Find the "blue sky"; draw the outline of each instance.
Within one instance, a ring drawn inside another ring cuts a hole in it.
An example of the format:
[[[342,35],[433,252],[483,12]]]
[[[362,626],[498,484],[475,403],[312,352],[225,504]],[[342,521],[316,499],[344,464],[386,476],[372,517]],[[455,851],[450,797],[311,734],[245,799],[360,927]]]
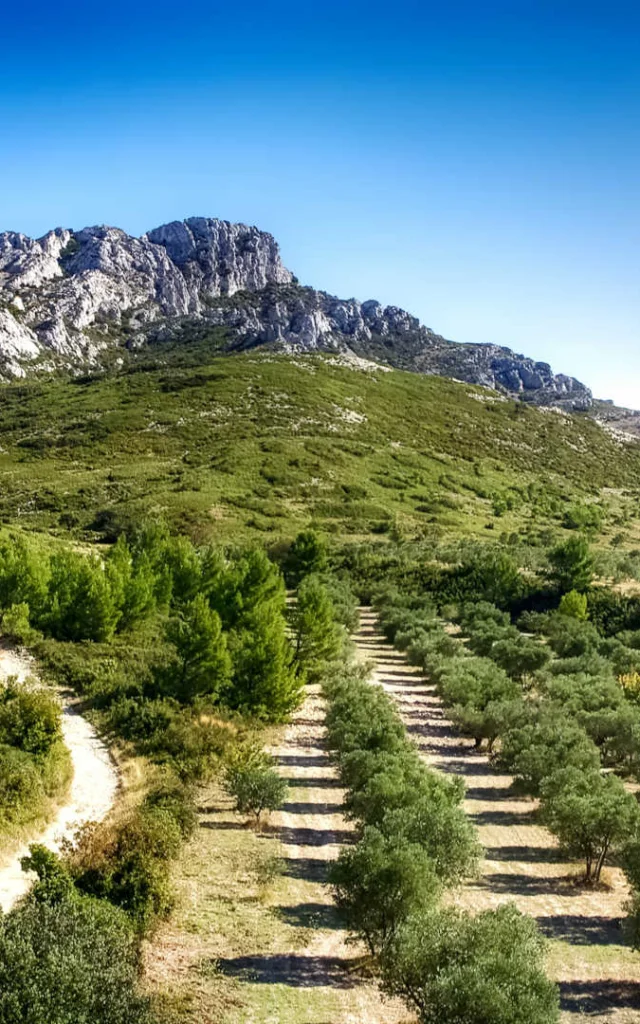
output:
[[[640,408],[640,11],[638,3],[556,0],[493,2],[407,2],[241,3],[112,0],[108,5],[34,0],[30,6],[7,5],[0,29],[0,227],[38,235],[59,224],[76,228],[106,221],[136,234],[171,219],[200,214],[255,223],[277,235],[285,261],[302,281],[335,293],[404,306],[450,339],[503,343],[583,379],[599,395]]]

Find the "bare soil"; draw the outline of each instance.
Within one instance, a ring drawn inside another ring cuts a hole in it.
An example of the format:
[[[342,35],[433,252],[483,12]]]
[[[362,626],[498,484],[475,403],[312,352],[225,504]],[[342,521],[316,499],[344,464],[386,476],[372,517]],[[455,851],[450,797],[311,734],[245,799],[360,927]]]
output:
[[[605,885],[594,891],[580,884],[582,866],[564,859],[553,836],[535,821],[536,801],[512,794],[512,777],[495,771],[485,754],[474,749],[473,743],[459,734],[449,720],[433,685],[382,637],[372,609],[362,608],[360,630],[355,638],[359,657],[370,661],[374,668],[373,679],[393,697],[410,735],[419,746],[425,761],[444,772],[462,775],[467,785],[465,809],[476,826],[486,853],[479,878],[455,895],[456,902],[474,911],[492,908],[509,901],[536,919],[550,941],[549,972],[559,981],[564,1021],[588,1018],[594,1024],[629,1024],[640,1021],[640,957],[626,945],[623,928],[628,891],[622,871],[614,866],[606,869]]]
[[[342,792],[326,750],[324,739],[324,706],[318,687],[309,686],[304,703],[271,751],[290,788],[285,804],[258,833],[249,827],[214,786],[203,794],[199,833],[186,849],[175,879],[180,895],[179,910],[148,947],[146,958],[147,983],[151,991],[178,994],[180,1003],[175,1019],[203,1024],[224,1019],[229,1024],[393,1024],[411,1017],[400,1002],[383,1000],[375,983],[358,970],[363,950],[347,943],[347,935],[334,905],[327,881],[327,867],[354,835],[342,812]],[[273,878],[264,882],[274,858],[279,862]]]

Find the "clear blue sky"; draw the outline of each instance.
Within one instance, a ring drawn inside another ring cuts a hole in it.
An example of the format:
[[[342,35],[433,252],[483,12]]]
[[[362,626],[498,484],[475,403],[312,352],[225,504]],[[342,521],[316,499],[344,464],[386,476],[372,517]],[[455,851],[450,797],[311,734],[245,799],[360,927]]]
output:
[[[504,343],[585,380],[597,394],[640,408],[640,8],[639,3],[494,0],[291,3],[110,0],[109,4],[34,0],[30,5],[6,4],[0,30],[0,228],[40,235],[53,226],[110,222],[136,234],[171,219],[203,214],[257,224],[277,235],[286,261],[303,282],[335,292],[404,306],[450,339]]]

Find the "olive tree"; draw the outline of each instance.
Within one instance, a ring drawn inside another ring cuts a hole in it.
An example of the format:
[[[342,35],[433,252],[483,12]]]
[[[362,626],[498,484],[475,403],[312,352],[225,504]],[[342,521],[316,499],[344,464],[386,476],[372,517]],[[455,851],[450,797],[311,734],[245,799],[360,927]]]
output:
[[[383,986],[387,993],[401,998],[417,1015],[420,1024],[554,1024],[560,1019],[557,987],[545,976],[543,965],[545,942],[532,918],[522,915],[512,904],[472,916],[451,908],[416,913],[402,924],[383,955],[382,966]]]
[[[639,823],[640,813],[636,797],[627,792],[621,780],[612,775],[603,775],[596,771],[585,772],[574,768],[563,768],[544,780],[541,786],[541,808],[543,821],[557,837],[562,847],[571,855],[583,857],[586,866],[585,881],[597,883],[608,854],[624,845],[631,837]]]
[[[227,791],[235,800],[237,810],[241,813],[249,813],[255,816],[256,825],[259,825],[263,813],[273,811],[280,807],[286,796],[288,788],[286,781],[275,770],[273,759],[262,751],[252,749],[237,753],[236,758],[227,768],[224,778],[224,784]]]
[[[393,937],[402,921],[417,908],[431,905],[437,900],[440,890],[440,883],[435,873],[432,860],[421,846],[407,841],[404,837],[388,837],[373,827],[366,827],[360,841],[354,846],[344,848],[330,870],[329,878],[334,890],[336,901],[345,916],[348,928],[366,943],[371,955],[378,955]]]
[[[598,749],[580,724],[574,721],[557,708],[551,706],[527,723],[508,730],[503,736],[497,760],[501,767],[511,772],[521,789],[533,796],[538,796],[543,778],[566,766],[574,767],[584,772],[597,770],[601,764]]]

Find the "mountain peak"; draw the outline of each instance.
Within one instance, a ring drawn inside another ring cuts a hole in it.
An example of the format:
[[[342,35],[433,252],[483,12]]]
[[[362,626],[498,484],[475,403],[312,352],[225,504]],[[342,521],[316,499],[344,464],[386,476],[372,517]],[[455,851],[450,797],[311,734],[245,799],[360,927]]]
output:
[[[135,238],[116,226],[96,225],[76,231],[58,227],[36,240],[15,232],[0,233],[0,371],[4,377],[25,374],[36,359],[40,367],[63,364],[76,372],[100,363],[106,352],[123,345],[134,347],[168,338],[187,339],[203,326],[224,328],[232,346],[274,345],[292,353],[329,350],[349,351],[403,369],[452,377],[522,396],[540,404],[561,404],[573,409],[588,409],[592,400],[590,391],[573,378],[554,374],[548,366],[494,345],[459,345],[436,334],[404,310],[394,306],[383,307],[377,300],[343,300],[311,288],[301,288],[281,260],[278,244],[271,234],[250,226],[214,218],[190,217],[183,221],[172,221]]]

